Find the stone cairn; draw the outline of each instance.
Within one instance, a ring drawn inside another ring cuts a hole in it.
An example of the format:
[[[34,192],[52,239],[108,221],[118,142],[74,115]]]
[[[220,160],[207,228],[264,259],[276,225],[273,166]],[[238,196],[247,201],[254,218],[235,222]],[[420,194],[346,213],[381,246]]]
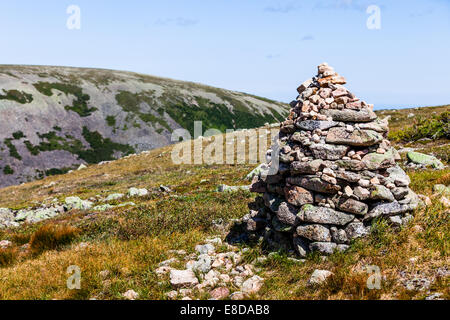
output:
[[[324,62],[318,68],[318,75],[302,84],[298,89],[299,96],[291,105],[290,115],[281,125],[279,137],[268,154],[268,162],[253,179],[250,191],[262,194],[250,206],[251,212],[242,219],[250,235],[262,239],[273,248],[295,251],[303,258],[309,252],[317,251],[323,254],[331,254],[336,250],[345,251],[353,239],[367,235],[375,218],[382,218],[397,226],[407,223],[413,217],[409,214],[419,205],[419,197],[409,189],[410,178],[396,163],[400,156],[387,139],[388,121],[378,119],[373,110],[373,106],[362,101],[344,87],[346,80]],[[278,149],[279,166],[276,174],[270,174],[267,168],[273,165],[274,149]]]

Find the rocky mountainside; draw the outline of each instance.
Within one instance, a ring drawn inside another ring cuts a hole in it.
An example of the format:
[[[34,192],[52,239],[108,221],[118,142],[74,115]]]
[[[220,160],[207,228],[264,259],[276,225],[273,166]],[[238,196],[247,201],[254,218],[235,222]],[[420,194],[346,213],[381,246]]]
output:
[[[35,66],[0,66],[0,188],[71,170],[82,164],[91,164],[114,159],[171,144],[171,134],[175,129],[184,128],[193,133],[193,121],[203,121],[203,129],[216,128],[220,130],[250,128],[282,120],[288,113],[288,105],[242,93],[229,91],[192,83],[160,78],[134,73],[107,70]]]

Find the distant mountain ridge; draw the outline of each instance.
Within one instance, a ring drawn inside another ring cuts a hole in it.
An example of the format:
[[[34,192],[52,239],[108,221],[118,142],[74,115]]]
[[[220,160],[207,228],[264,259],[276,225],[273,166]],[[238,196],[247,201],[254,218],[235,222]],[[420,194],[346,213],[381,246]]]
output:
[[[71,170],[83,163],[97,163],[101,161],[116,159],[125,155],[161,147],[171,143],[171,134],[175,129],[184,128],[193,133],[193,121],[203,121],[203,131],[214,127],[220,130],[252,128],[284,119],[289,111],[289,105],[243,93],[231,91],[194,83],[155,77],[136,73],[99,69],[40,66],[6,66],[0,66],[0,188]]]

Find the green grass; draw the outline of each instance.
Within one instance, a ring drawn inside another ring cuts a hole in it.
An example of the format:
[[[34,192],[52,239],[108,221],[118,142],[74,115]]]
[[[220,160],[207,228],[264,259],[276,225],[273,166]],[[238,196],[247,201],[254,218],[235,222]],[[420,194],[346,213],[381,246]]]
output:
[[[160,115],[162,117],[158,117],[149,112],[143,112],[141,109],[141,104],[143,103],[147,104],[150,108],[154,109],[157,105],[155,100],[151,95],[155,92],[149,91],[138,93],[133,93],[126,91],[120,91],[116,96],[116,100],[118,104],[122,107],[124,111],[137,115],[141,120],[147,123],[158,124],[170,131],[172,130],[164,118]]]
[[[14,174],[14,170],[8,165],[6,165],[3,170],[3,173],[6,175],[12,175]]]
[[[25,145],[32,155],[37,155],[41,152],[49,151],[62,150],[70,152],[90,164],[105,161],[114,160],[113,154],[118,151],[125,155],[126,155],[136,152],[132,146],[113,142],[110,138],[104,138],[98,131],[90,131],[87,127],[83,127],[82,135],[90,147],[85,147],[81,141],[70,136],[62,137],[57,134],[54,130],[44,134],[38,134],[39,138],[42,140],[39,145],[34,145],[29,141],[24,141]]]
[[[11,90],[5,91],[3,88],[4,95],[0,94],[0,100],[8,100],[17,102],[21,104],[25,104],[30,103],[34,100],[32,95],[22,91],[15,90]]]
[[[426,138],[434,140],[443,139],[450,139],[450,111],[446,111],[446,112],[426,118],[421,117],[413,120],[413,124],[405,129],[392,132],[389,136],[390,139],[396,141],[411,142]]]
[[[70,110],[80,115],[80,117],[86,117],[90,116],[94,112],[98,110],[96,107],[89,108],[88,103],[90,99],[90,95],[84,94],[82,88],[71,84],[61,83],[57,83],[39,82],[32,85],[41,93],[47,96],[53,96],[53,90],[57,90],[62,92],[68,95],[70,94],[75,96],[76,98],[73,102],[72,106],[67,105],[65,108],[66,110]]]

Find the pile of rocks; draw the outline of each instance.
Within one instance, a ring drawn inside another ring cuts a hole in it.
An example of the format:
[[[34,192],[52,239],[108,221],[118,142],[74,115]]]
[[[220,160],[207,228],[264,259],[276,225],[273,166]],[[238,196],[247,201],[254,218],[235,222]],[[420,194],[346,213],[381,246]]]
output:
[[[288,119],[281,124],[279,137],[273,148],[270,165],[274,168],[275,158],[279,160],[277,174],[269,174],[267,170],[262,170],[253,178],[251,191],[263,194],[251,205],[251,213],[244,218],[248,232],[261,237],[269,244],[289,250],[295,249],[301,257],[312,251],[330,254],[337,250],[346,250],[351,240],[368,234],[373,220],[382,216],[398,226],[412,219],[410,214],[418,205],[420,200],[416,194],[409,189],[410,179],[396,163],[400,156],[387,139],[388,120],[379,120],[373,110],[373,106],[359,99],[344,87],[345,79],[336,73],[332,67],[325,63],[318,66],[318,75],[302,84],[298,89],[299,97],[290,104],[292,108]]]

